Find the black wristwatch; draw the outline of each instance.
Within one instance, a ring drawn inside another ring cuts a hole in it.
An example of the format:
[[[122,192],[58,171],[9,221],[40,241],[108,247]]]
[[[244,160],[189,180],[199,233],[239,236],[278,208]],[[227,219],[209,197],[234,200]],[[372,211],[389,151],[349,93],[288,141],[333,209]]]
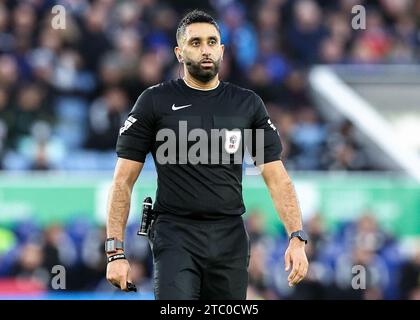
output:
[[[106,242],[105,243],[105,251],[107,254],[116,253],[118,249],[120,249],[124,250],[124,245],[123,241],[121,241],[115,238],[107,238]]]
[[[296,237],[307,244],[308,240],[308,236],[304,230],[297,230],[299,231],[292,232],[290,236],[289,241],[293,238]]]

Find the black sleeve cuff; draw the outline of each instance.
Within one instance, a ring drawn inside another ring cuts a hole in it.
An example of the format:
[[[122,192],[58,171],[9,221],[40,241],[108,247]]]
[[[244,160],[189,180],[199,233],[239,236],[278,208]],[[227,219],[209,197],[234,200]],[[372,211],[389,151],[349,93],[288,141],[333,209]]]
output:
[[[116,153],[119,158],[122,158],[139,162],[144,163],[147,155],[141,152],[131,151],[130,152],[126,151],[121,151]]]

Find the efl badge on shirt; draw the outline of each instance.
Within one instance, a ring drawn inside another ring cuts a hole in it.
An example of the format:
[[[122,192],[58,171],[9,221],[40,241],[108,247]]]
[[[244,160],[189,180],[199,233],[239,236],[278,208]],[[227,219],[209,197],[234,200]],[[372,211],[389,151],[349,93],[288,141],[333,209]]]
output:
[[[231,154],[235,153],[238,149],[240,145],[241,139],[241,131],[239,130],[231,130],[233,131],[226,130],[225,133],[225,151],[230,154]]]

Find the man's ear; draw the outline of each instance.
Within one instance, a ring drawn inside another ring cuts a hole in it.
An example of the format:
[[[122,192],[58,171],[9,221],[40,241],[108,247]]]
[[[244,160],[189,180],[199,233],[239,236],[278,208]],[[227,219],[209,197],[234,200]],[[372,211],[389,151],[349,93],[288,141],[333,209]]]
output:
[[[222,52],[221,57],[221,61],[223,61],[224,47],[225,49],[224,44],[221,44],[221,48]]]
[[[184,61],[182,57],[180,48],[177,45],[174,49],[174,52],[176,57],[179,62],[179,63],[183,63]]]

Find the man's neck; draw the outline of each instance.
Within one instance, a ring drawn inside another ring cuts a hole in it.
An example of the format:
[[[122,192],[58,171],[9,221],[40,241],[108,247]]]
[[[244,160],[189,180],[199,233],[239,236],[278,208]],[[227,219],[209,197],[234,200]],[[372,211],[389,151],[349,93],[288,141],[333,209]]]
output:
[[[211,90],[216,88],[219,84],[219,79],[217,74],[213,79],[212,79],[208,82],[202,82],[194,78],[190,75],[187,73],[184,77],[183,79],[186,84],[187,85],[192,88],[200,90]]]

